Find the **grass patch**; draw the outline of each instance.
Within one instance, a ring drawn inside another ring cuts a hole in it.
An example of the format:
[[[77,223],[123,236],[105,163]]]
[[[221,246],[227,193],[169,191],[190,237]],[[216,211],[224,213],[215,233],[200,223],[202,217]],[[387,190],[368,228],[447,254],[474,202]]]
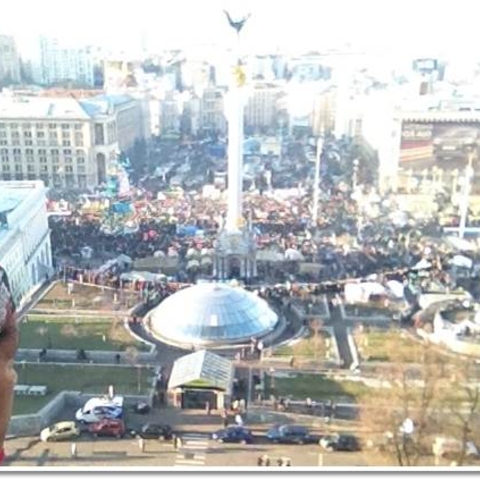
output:
[[[355,340],[361,359],[368,361],[384,361],[421,362],[425,353],[425,349],[424,345],[409,338],[396,330],[389,330],[373,329],[369,328],[361,332],[357,331],[354,335]]]
[[[344,381],[341,382],[333,380],[321,375],[311,374],[299,374],[294,377],[273,377],[267,374],[265,384],[267,397],[272,394],[278,397],[289,397],[295,400],[303,400],[309,397],[313,400],[320,401],[327,399],[337,400],[342,399],[347,400],[358,401],[361,397],[372,394],[372,390],[360,382]]]
[[[328,333],[320,330],[317,336],[310,330],[308,337],[299,340],[292,344],[282,345],[274,349],[273,354],[275,356],[293,356],[299,360],[325,360],[327,349],[327,339],[330,337]]]
[[[74,283],[72,293],[68,292],[67,285],[62,282],[57,282],[45,296],[40,299],[34,307],[36,309],[52,309],[62,311],[71,309],[80,310],[114,311],[131,307],[139,301],[138,293],[126,291],[116,294],[113,290],[100,287],[83,285]]]
[[[151,384],[152,371],[144,366],[140,369],[130,367],[67,366],[27,364],[23,365],[16,364],[16,369],[18,376],[18,384],[37,385],[46,385],[49,393],[43,397],[30,397],[16,396],[14,403],[14,415],[35,413],[45,405],[62,390],[68,390],[99,394],[107,393],[108,385],[113,384],[115,388],[115,392],[121,395],[135,394],[147,394]]]
[[[20,326],[20,348],[51,349],[67,349],[76,350],[82,348],[86,350],[123,351],[130,347],[134,347],[145,352],[149,347],[135,339],[124,326],[122,319],[106,318],[69,318],[52,316],[47,318],[45,317],[29,316],[27,321],[22,322]]]
[[[350,317],[378,317],[391,318],[396,312],[396,310],[390,308],[373,305],[355,304],[353,305],[349,304],[345,304],[344,308],[346,316]]]

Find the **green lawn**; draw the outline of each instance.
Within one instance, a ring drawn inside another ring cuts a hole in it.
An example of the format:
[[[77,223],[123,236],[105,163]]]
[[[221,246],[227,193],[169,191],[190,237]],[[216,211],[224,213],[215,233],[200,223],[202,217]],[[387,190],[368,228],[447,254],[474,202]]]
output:
[[[330,336],[325,331],[319,331],[317,338],[311,331],[309,336],[298,341],[290,345],[282,345],[274,349],[273,354],[275,356],[293,356],[299,360],[310,360],[308,361],[317,360],[324,361],[326,357],[326,338]]]
[[[394,361],[398,360],[404,362],[418,362],[422,360],[425,348],[422,344],[407,337],[399,331],[393,330],[371,329],[367,331],[359,332],[354,333],[355,342],[361,359],[373,361]]]
[[[345,400],[358,400],[363,396],[371,394],[373,390],[360,383],[348,381],[342,382],[336,381],[317,374],[299,374],[293,377],[273,377],[267,374],[266,389],[267,398],[273,393],[277,398],[289,396],[295,400],[303,400],[309,397],[314,400],[320,401],[327,399],[338,400],[341,398]]]
[[[20,328],[20,348],[51,348],[76,350],[81,348],[88,350],[122,351],[131,346],[143,351],[148,350],[148,346],[136,340],[124,326],[122,319],[88,317],[70,318],[59,316],[42,317],[30,315],[27,321],[22,322]]]
[[[16,395],[14,403],[14,415],[34,413],[40,409],[62,390],[79,391],[83,393],[95,393],[102,394],[107,393],[108,385],[113,384],[116,393],[125,395],[130,394],[147,394],[151,384],[152,371],[144,367],[140,369],[129,367],[99,367],[94,365],[90,366],[71,366],[27,364],[23,365],[17,364],[16,369],[18,376],[18,384],[37,385],[47,385],[49,392],[45,397],[26,397]],[[140,393],[138,389],[140,381]]]

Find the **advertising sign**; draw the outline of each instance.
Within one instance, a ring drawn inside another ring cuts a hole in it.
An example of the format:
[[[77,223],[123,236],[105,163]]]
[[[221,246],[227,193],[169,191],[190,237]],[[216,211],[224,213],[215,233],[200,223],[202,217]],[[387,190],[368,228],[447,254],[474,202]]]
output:
[[[451,171],[456,169],[462,170],[466,167],[470,153],[472,153],[472,165],[475,169],[480,143],[480,123],[422,122],[403,122],[402,129],[400,160],[401,169],[421,170],[430,169],[434,167],[444,170]]]

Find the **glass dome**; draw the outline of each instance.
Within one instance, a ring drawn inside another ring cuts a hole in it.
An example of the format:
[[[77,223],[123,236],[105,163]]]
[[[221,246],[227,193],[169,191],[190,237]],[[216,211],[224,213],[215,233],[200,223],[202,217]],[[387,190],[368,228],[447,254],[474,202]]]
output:
[[[177,344],[202,345],[214,345],[233,344],[259,337],[273,330],[278,320],[277,315],[271,310],[266,301],[239,287],[234,287],[221,284],[199,284],[179,291],[166,299],[150,313],[152,333],[165,341]]]

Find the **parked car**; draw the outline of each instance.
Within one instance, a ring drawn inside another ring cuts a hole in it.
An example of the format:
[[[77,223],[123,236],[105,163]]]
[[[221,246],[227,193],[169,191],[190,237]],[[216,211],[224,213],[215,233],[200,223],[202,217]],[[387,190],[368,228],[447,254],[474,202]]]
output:
[[[78,422],[85,423],[95,423],[105,418],[114,419],[119,419],[123,417],[123,397],[114,397],[113,399],[105,398],[93,398],[87,401],[83,407],[77,410],[75,417]]]
[[[89,426],[88,431],[96,437],[98,436],[107,437],[113,437],[122,438],[125,433],[125,425],[123,421],[118,419],[110,419],[106,418],[94,423]]]
[[[360,450],[360,446],[358,440],[354,435],[349,435],[336,434],[332,435],[323,436],[318,444],[327,451],[356,451]]]
[[[253,436],[251,430],[244,427],[236,426],[232,426],[222,429],[218,430],[211,435],[212,439],[217,441],[220,443],[236,443],[247,444],[253,443]]]
[[[63,422],[59,422],[51,426],[46,428],[41,431],[40,436],[41,441],[46,442],[56,441],[63,440],[67,440],[78,437],[82,434],[80,430],[73,421],[65,421]]]
[[[474,443],[470,441],[466,442],[462,449],[462,443],[460,440],[450,437],[435,437],[432,447],[433,454],[438,457],[453,458],[458,457],[464,449],[466,457],[479,457],[480,453],[477,447]]]
[[[319,439],[319,436],[311,435],[307,427],[297,425],[275,425],[267,431],[267,439],[273,443],[294,444],[307,444],[318,443]]]
[[[138,436],[144,439],[151,439],[168,440],[172,438],[173,434],[172,428],[168,425],[162,424],[147,423],[142,426],[138,431],[134,430],[131,431],[132,436]]]
[[[141,414],[145,414],[149,412],[150,411],[150,407],[147,403],[143,402],[138,402],[132,406],[132,411],[135,413]]]

